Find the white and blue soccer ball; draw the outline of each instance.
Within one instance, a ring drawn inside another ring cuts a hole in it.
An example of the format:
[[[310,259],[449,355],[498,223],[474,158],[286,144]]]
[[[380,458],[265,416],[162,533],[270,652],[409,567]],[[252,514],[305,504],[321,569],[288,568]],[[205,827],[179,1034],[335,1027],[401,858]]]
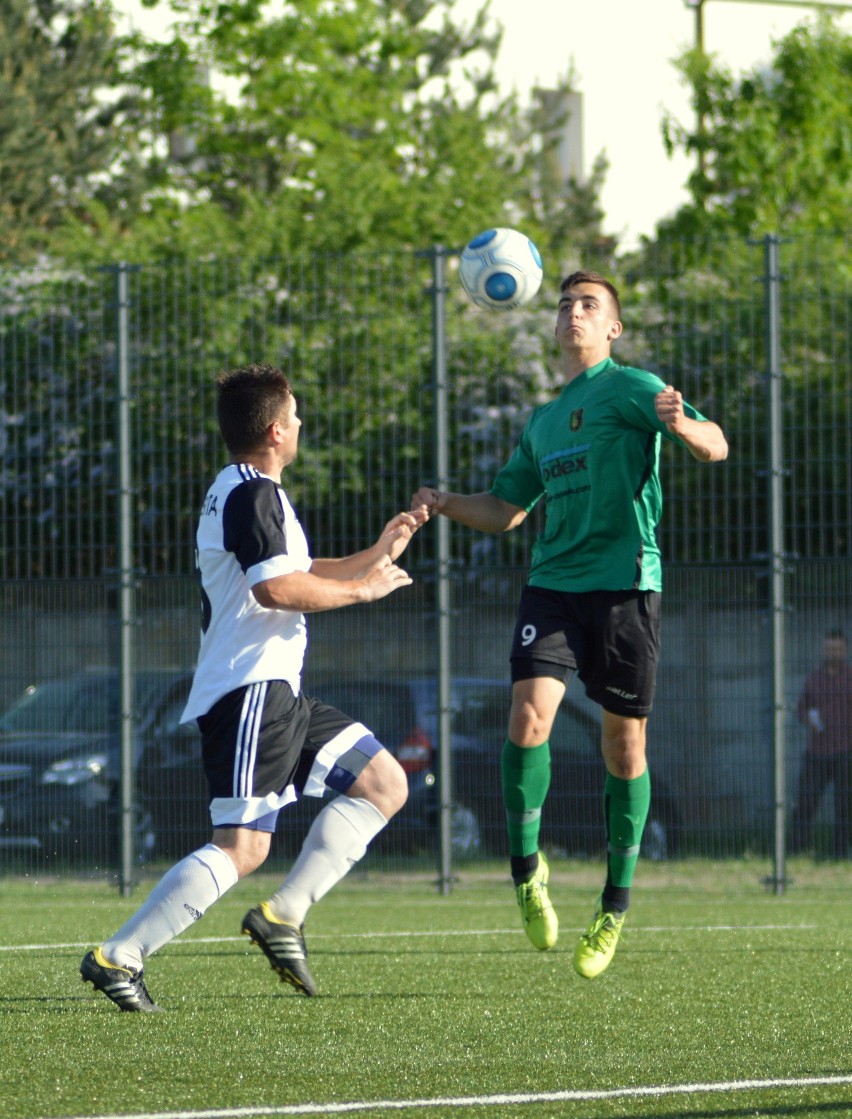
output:
[[[515,309],[529,303],[539,290],[543,275],[542,259],[536,245],[524,234],[512,228],[493,228],[480,233],[469,242],[461,252],[459,264],[459,277],[464,290],[478,306],[494,311]]]

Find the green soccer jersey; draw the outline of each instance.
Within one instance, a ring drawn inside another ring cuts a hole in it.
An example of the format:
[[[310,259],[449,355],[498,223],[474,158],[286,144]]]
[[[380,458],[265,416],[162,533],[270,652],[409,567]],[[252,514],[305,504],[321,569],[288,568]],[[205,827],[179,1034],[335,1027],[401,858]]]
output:
[[[661,559],[655,531],[662,513],[662,494],[659,479],[660,435],[680,444],[655,415],[655,396],[666,387],[658,376],[643,370],[621,366],[608,358],[573,379],[554,401],[534,409],[512,456],[496,477],[490,492],[508,503],[530,510],[543,496],[546,500],[546,520],[533,548],[529,585],[555,590],[578,592],[594,590],[661,590]],[[701,422],[706,418],[684,401],[684,414]]]

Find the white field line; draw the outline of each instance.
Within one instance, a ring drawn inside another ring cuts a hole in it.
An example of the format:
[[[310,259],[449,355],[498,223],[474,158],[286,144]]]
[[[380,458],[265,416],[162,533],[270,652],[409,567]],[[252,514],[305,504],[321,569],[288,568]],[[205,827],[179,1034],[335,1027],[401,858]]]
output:
[[[550,1092],[390,1100],[358,1101],[317,1104],[312,1103],[227,1109],[209,1109],[80,1117],[83,1119],[257,1119],[261,1117],[318,1115],[331,1116],[361,1112],[397,1111],[407,1109],[486,1107],[566,1102],[581,1102],[636,1098],[654,1098],[677,1095],[729,1094],[739,1092],[789,1088],[796,1089],[824,1086],[852,1085],[852,1075],[822,1077],[746,1080],[620,1088],[605,1090],[569,1090]]]
[[[458,930],[441,930],[335,933],[312,933],[310,937],[311,944],[324,940],[337,942],[346,940],[411,939],[422,937],[436,938],[447,937],[473,937],[517,934],[517,926],[508,928]],[[696,926],[685,925],[630,927],[630,937],[642,933],[667,933],[700,932],[704,933],[772,931],[809,931],[823,926],[815,924],[784,924]],[[15,945],[0,945],[0,952],[11,952],[35,950],[75,949],[91,947],[92,942],[35,943]],[[247,943],[244,936],[227,936],[223,937],[183,937],[169,943],[168,948],[187,947],[198,944],[235,943]]]

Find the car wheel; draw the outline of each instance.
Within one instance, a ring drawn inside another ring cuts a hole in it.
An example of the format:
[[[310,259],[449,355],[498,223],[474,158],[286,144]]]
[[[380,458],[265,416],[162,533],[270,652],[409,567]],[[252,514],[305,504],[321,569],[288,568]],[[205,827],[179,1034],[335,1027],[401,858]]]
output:
[[[451,819],[451,845],[453,853],[460,857],[469,857],[477,854],[481,846],[481,830],[478,818],[471,809],[463,805],[456,805],[453,809]]]
[[[72,859],[79,854],[81,846],[81,839],[74,827],[74,821],[68,816],[56,812],[48,821],[45,831],[40,840],[40,845],[44,858],[49,861]]]
[[[137,810],[137,818],[135,824],[135,854],[136,862],[142,864],[147,863],[156,853],[158,845],[158,837],[153,814],[146,808],[142,807]]]
[[[642,839],[641,852],[644,857],[652,861],[662,861],[668,859],[671,854],[668,828],[664,822],[658,818],[652,817],[647,820]]]

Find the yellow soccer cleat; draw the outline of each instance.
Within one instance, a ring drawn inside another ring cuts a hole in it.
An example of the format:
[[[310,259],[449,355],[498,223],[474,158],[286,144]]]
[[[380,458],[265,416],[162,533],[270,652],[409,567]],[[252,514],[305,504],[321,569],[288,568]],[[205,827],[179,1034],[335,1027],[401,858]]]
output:
[[[522,918],[524,928],[531,943],[539,950],[546,950],[555,946],[558,936],[558,919],[548,895],[547,886],[549,878],[549,867],[543,855],[539,851],[537,868],[532,878],[528,881],[516,886],[516,895]]]
[[[573,962],[574,969],[580,976],[590,979],[597,977],[608,967],[612,960],[618,943],[626,915],[602,911],[599,902],[591,926],[580,938],[574,953]]]

